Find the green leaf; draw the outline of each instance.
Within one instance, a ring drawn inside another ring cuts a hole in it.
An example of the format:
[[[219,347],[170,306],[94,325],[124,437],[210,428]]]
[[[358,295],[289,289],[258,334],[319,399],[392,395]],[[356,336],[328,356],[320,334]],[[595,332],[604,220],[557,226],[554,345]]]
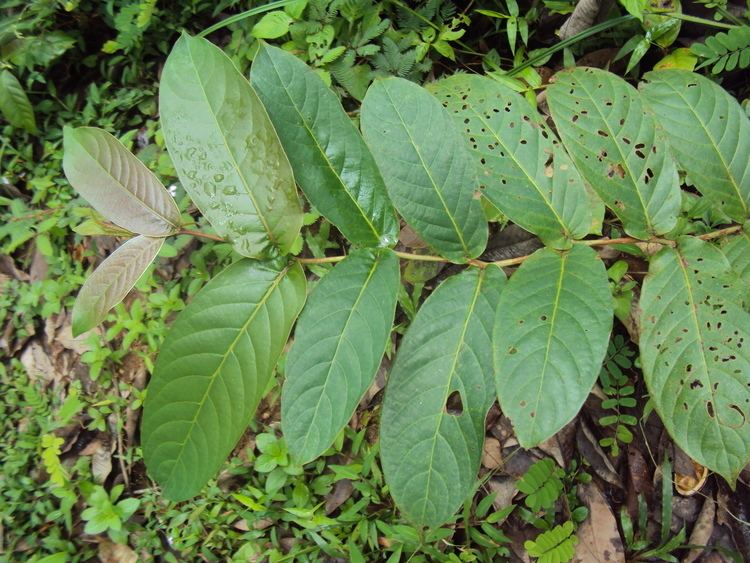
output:
[[[589,68],[577,69],[556,74],[556,81],[547,91],[550,110],[563,142],[584,177],[605,203],[623,223],[625,231],[633,237],[644,239],[669,232],[676,224],[681,201],[677,171],[664,139],[658,132],[654,118],[646,109],[637,91],[620,77],[602,70]]]
[[[738,303],[744,290],[739,284],[729,284],[730,264],[718,248],[696,238],[682,236],[676,249],[666,248],[652,258],[640,298],[641,316],[640,350],[644,378],[655,408],[675,443],[696,461],[721,475],[733,486],[740,471],[750,460],[750,345],[750,317]]]
[[[592,224],[592,206],[583,181],[571,160],[548,129],[543,124],[538,113],[521,95],[492,79],[476,75],[461,74],[433,83],[431,89],[464,131],[479,167],[484,196],[510,219],[524,229],[537,235],[547,244],[557,245],[568,238],[581,238],[589,234]]]
[[[612,326],[612,302],[605,266],[593,250],[583,245],[574,245],[572,250],[562,253],[546,248],[538,251],[525,261],[511,278],[502,294],[495,324],[494,341],[497,392],[503,412],[511,419],[519,442],[525,448],[535,446],[555,434],[576,415],[593,387],[605,356]]]
[[[273,39],[278,38],[288,33],[290,25],[295,21],[284,11],[276,11],[265,14],[253,27],[251,33],[253,37],[264,39]]]
[[[745,295],[750,299],[750,292],[747,288],[750,281],[750,223],[746,223],[742,231],[736,235],[726,239],[726,244],[721,248],[727,258],[733,270],[740,279],[740,281],[745,287]]]
[[[302,212],[291,169],[272,124],[262,104],[248,82],[220,49],[205,39],[183,35],[176,43],[166,62],[161,78],[159,105],[165,140],[181,182],[196,205],[211,223],[219,235],[232,241],[236,250],[243,255],[256,258],[270,257],[288,252],[301,229]]]
[[[292,325],[304,303],[306,288],[304,272],[298,263],[278,271],[265,264],[244,259],[231,265],[207,284],[177,318],[163,344],[156,363],[144,406],[142,437],[144,459],[150,474],[160,485],[165,496],[172,500],[184,500],[199,493],[204,484],[218,471],[251,420],[289,335]]]
[[[533,512],[538,512],[542,509],[546,510],[551,508],[563,492],[564,486],[560,478],[560,472],[554,460],[546,458],[536,462],[531,466],[517,483],[518,490],[527,495],[524,502]]]
[[[353,243],[368,246],[391,246],[397,241],[398,223],[379,171],[369,150],[335,95],[323,82],[319,75],[295,56],[276,47],[262,45],[253,63],[251,74],[253,85],[268,110],[292,164],[298,183],[310,202]]]
[[[297,325],[294,342],[286,359],[286,376],[282,397],[282,430],[291,450],[302,464],[313,459],[325,451],[351,418],[358,403],[372,383],[386,347],[393,321],[399,286],[399,261],[390,249],[379,252],[363,249],[352,253],[321,280],[311,295],[308,304]]]
[[[424,303],[402,341],[388,380],[381,418],[381,455],[386,481],[396,503],[410,520],[434,528],[446,522],[471,492],[479,466],[484,439],[484,423],[487,412],[493,402],[491,334],[495,311],[506,278],[500,269],[491,266],[482,271],[470,269],[443,282]]]
[[[135,233],[156,237],[166,236],[177,231],[180,221],[180,215],[173,198],[153,173],[112,135],[101,129],[88,127],[66,128],[64,130],[64,149],[63,168],[70,183],[98,212],[117,225]]]
[[[2,112],[3,116],[12,126],[21,128],[31,133],[37,133],[35,117],[33,108],[23,88],[13,73],[6,69],[0,72],[0,112]]]
[[[158,254],[164,242],[164,238],[152,238],[140,235],[127,241],[99,265],[97,269],[88,277],[77,296],[72,314],[72,329],[74,337],[86,332],[100,323],[105,319],[109,310],[122,301]]]
[[[524,547],[530,556],[538,558],[536,563],[564,563],[572,560],[575,554],[575,546],[578,542],[577,538],[574,534],[574,525],[572,521],[567,521],[557,526],[552,529],[542,533],[533,540],[528,540],[524,543]]]
[[[747,156],[750,152],[750,121],[742,108],[732,96],[711,80],[694,73],[673,69],[647,73],[640,87],[643,96],[654,112],[667,134],[670,146],[680,168],[686,172],[689,182],[723,209],[734,220],[742,222],[748,218],[750,201],[750,169]]]
[[[368,91],[361,109],[361,124],[365,138],[371,148],[385,180],[387,188],[396,208],[422,239],[442,255],[456,262],[464,262],[481,254],[487,242],[487,226],[478,197],[479,187],[474,164],[465,142],[451,117],[438,101],[423,88],[405,79],[394,77],[374,82]]]

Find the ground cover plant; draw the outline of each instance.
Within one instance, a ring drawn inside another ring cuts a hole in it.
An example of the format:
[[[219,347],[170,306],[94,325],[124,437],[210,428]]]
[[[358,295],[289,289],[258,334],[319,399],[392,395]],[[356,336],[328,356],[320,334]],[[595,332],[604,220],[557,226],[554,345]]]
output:
[[[708,543],[710,557],[738,560],[746,547],[745,466],[750,462],[747,282],[750,122],[736,96],[694,68],[701,55],[711,76],[743,67],[741,45],[717,67],[719,36],[690,59],[676,49],[648,73],[637,72],[652,42],[664,48],[677,39],[680,21],[711,22],[670,9],[657,17],[641,5],[597,28],[623,30],[608,61],[631,55],[622,74],[573,62],[594,28],[588,27],[555,45],[527,53],[538,6],[521,16],[518,6],[478,6],[459,13],[447,3],[296,2],[263,5],[196,36],[184,32],[154,54],[168,53],[158,81],[145,96],[130,59],[122,59],[122,81],[136,83],[120,109],[91,109],[86,120],[52,107],[37,113],[11,69],[2,74],[9,130],[31,136],[54,119],[52,158],[29,170],[35,153],[3,155],[10,174],[31,178],[32,202],[10,190],[4,244],[4,380],[9,384],[4,475],[16,473],[3,499],[4,525],[11,530],[8,554],[37,560],[163,558],[301,559],[484,560],[517,556],[547,561],[587,560],[609,542],[617,560],[697,558]],[[149,22],[163,14],[153,3],[117,13],[117,37],[103,44],[104,53],[145,51]],[[471,15],[485,27],[483,37],[504,37],[513,62],[464,40]],[[140,132],[118,138],[107,131],[134,99],[148,118]],[[98,236],[106,256],[88,276],[74,255],[89,252],[88,234]],[[479,56],[482,72],[433,65]],[[547,84],[540,65],[556,54],[564,65]],[[204,36],[229,26],[225,52]],[[626,38],[632,25],[642,25],[646,50]],[[721,6],[714,21],[731,18],[731,38],[743,22]],[[24,475],[37,455],[42,473]],[[80,207],[70,186],[95,209]],[[76,247],[65,246],[74,224]],[[80,534],[97,542],[80,548]],[[66,375],[72,365],[86,376]]]

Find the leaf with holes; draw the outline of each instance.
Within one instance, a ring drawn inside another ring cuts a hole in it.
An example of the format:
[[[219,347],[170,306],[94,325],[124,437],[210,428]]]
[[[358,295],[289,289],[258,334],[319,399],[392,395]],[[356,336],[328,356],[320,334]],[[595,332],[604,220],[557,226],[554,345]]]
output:
[[[470,269],[443,282],[421,307],[402,341],[389,377],[381,418],[381,455],[385,477],[394,500],[407,517],[416,523],[436,527],[447,521],[470,493],[479,467],[484,440],[484,423],[487,412],[493,401],[491,334],[495,311],[505,280],[504,273],[493,265],[482,271]]]
[[[744,305],[747,310],[750,303],[750,275],[750,223],[746,223],[741,231],[736,235],[727,238],[724,245],[722,246],[722,250],[729,262],[734,273],[738,278],[737,283],[744,286]]]
[[[133,232],[154,237],[166,236],[177,231],[180,221],[180,214],[171,195],[151,171],[117,139],[102,129],[87,127],[72,128],[66,127],[64,131],[64,147],[63,168],[69,182],[98,212],[117,225]]]
[[[620,77],[602,70],[589,68],[579,68],[557,74],[555,83],[547,89],[549,107],[562,141],[584,177],[605,203],[623,223],[624,230],[633,237],[644,239],[669,232],[675,227],[681,199],[676,166],[667,148],[663,135],[659,134],[654,117],[646,109],[637,91]]]
[[[466,144],[451,117],[438,101],[423,88],[405,79],[392,77],[374,82],[368,91],[361,109],[361,123],[365,139],[371,148],[385,180],[388,191],[398,211],[423,240],[442,255],[455,262],[464,262],[481,254],[487,242],[487,226],[478,197],[479,186],[473,161]]]
[[[122,301],[157,255],[164,241],[164,238],[152,238],[144,236],[137,236],[127,241],[99,265],[97,269],[88,277],[78,294],[72,313],[72,329],[74,337],[86,332],[103,321],[110,309]]]
[[[352,253],[323,278],[315,288],[297,325],[294,342],[286,359],[286,376],[282,397],[282,429],[290,450],[302,462],[310,461],[324,452],[351,418],[358,403],[372,383],[385,350],[392,326],[399,287],[399,261],[390,249],[377,252],[364,249]]]
[[[730,265],[725,256],[715,247],[696,238],[682,236],[676,249],[665,248],[651,260],[641,295],[640,349],[644,378],[655,407],[668,431],[679,447],[696,461],[721,475],[733,486],[740,471],[750,460],[750,318],[740,305],[742,286],[729,283]]]
[[[607,349],[613,319],[612,302],[605,266],[594,251],[584,245],[574,245],[570,251],[562,253],[546,248],[538,251],[525,261],[511,278],[503,292],[498,309],[494,332],[495,362],[497,392],[503,412],[511,419],[519,442],[525,448],[533,447],[555,434],[577,414],[594,385]]]
[[[13,126],[21,128],[31,133],[37,133],[36,121],[33,108],[23,88],[13,73],[6,69],[0,72],[0,111],[5,119]]]
[[[291,168],[271,122],[262,104],[248,82],[224,53],[207,40],[183,34],[176,43],[166,62],[161,78],[159,99],[161,122],[167,147],[181,181],[193,201],[221,236],[229,239],[240,254],[255,258],[265,258],[288,252],[301,229],[302,212]]]
[[[159,485],[167,498],[177,501],[193,497],[219,469],[248,425],[264,392],[289,335],[291,328],[305,301],[306,285],[303,269],[297,263],[279,271],[263,263],[245,259],[231,265],[207,284],[177,318],[163,344],[156,362],[144,406],[142,437],[144,459],[150,474]]]
[[[547,245],[564,246],[567,239],[585,237],[592,228],[592,205],[582,179],[570,158],[550,131],[544,125],[538,113],[522,96],[494,80],[476,75],[461,74],[433,83],[430,88],[451,114],[467,138],[479,167],[484,196],[511,220],[528,231],[537,234]]]
[[[380,173],[368,148],[333,92],[323,82],[317,73],[292,54],[273,46],[262,45],[254,60],[251,72],[252,83],[269,112],[293,167],[298,182],[309,201],[353,243],[370,246],[391,246],[396,243],[399,226]]]
[[[750,168],[747,163],[750,152],[750,122],[744,110],[732,96],[711,80],[697,74],[673,69],[647,73],[640,87],[645,100],[653,109],[658,121],[666,131],[670,147],[680,167],[687,173],[688,181],[733,219],[743,223],[750,215]]]

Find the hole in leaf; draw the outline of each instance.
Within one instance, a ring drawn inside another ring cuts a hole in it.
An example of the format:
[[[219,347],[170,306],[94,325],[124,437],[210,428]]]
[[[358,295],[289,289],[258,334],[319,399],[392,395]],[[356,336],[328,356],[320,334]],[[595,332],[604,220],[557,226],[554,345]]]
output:
[[[446,401],[445,409],[447,414],[454,416],[460,416],[463,412],[463,405],[461,396],[460,392],[457,390],[451,393],[448,397]]]
[[[715,416],[714,409],[712,401],[706,401],[706,406],[709,417],[714,418]]]

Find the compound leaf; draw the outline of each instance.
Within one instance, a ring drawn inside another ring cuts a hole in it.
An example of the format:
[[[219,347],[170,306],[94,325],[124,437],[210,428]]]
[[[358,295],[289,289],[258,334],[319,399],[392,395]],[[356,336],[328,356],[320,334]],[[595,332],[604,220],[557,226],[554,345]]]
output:
[[[696,238],[682,236],[676,249],[666,248],[652,259],[644,282],[640,300],[641,314],[640,352],[644,378],[656,410],[675,443],[697,462],[720,474],[733,486],[740,471],[750,460],[750,345],[750,316],[740,306],[743,288],[731,282],[730,264],[719,249]]]
[[[291,167],[265,109],[247,80],[220,49],[205,39],[184,34],[176,43],[166,62],[161,78],[159,99],[161,122],[166,143],[181,182],[196,205],[211,223],[219,235],[228,238],[241,255],[257,258],[265,258],[287,253],[296,239],[302,225],[302,212]]]
[[[476,75],[460,74],[434,83],[430,88],[451,114],[468,139],[475,160],[479,164],[483,195],[512,221],[528,231],[536,234],[547,244],[560,245],[567,239],[584,237],[590,232],[592,225],[592,206],[583,180],[567,154],[554,136],[543,124],[538,113],[521,95],[492,79]]]
[[[12,126],[21,128],[31,133],[37,133],[36,121],[33,108],[23,88],[13,73],[6,69],[0,72],[0,111],[4,117]]]
[[[524,547],[530,556],[538,558],[539,563],[551,563],[571,561],[575,555],[575,547],[578,542],[578,540],[574,533],[574,525],[572,521],[566,521],[566,522],[540,534],[533,540],[528,540],[524,542]]]
[[[484,250],[487,240],[487,226],[477,194],[478,184],[475,166],[464,139],[449,115],[436,98],[423,88],[405,79],[393,77],[374,82],[367,92],[361,111],[361,124],[365,138],[371,148],[385,180],[387,188],[397,210],[424,241],[442,255],[456,262],[464,262],[479,255]]]
[[[183,500],[195,495],[220,468],[251,420],[289,335],[291,328],[305,301],[306,285],[303,269],[297,263],[278,271],[266,264],[243,259],[230,266],[208,283],[179,315],[167,336],[157,359],[144,406],[142,438],[144,458],[150,474],[160,485],[165,496],[172,500]]]
[[[690,72],[672,69],[647,73],[640,87],[645,100],[653,109],[657,119],[667,133],[670,147],[679,165],[687,174],[688,179],[700,192],[714,201],[734,220],[744,222],[750,215],[750,169],[747,156],[750,152],[750,121],[737,100],[714,82],[700,75]]]
[[[98,212],[114,223],[132,232],[154,237],[166,236],[175,232],[180,222],[180,213],[171,195],[151,171],[116,138],[102,129],[87,127],[71,128],[65,127],[64,132],[64,149],[63,168],[69,182]]]
[[[364,249],[352,253],[323,278],[315,288],[297,325],[294,341],[286,361],[286,376],[282,397],[282,430],[290,450],[302,462],[310,461],[325,451],[350,419],[362,397],[372,383],[385,350],[392,325],[399,288],[399,261],[391,250],[375,251]]]
[[[487,412],[493,401],[491,334],[495,311],[506,277],[500,269],[491,266],[483,271],[470,269],[443,282],[423,304],[403,339],[388,381],[381,418],[381,455],[385,477],[394,500],[408,518],[419,524],[436,527],[448,520],[470,492],[475,481],[484,441],[484,423]]]
[[[654,117],[647,111],[637,91],[620,77],[602,70],[589,68],[578,68],[557,74],[555,83],[547,90],[549,106],[562,141],[584,177],[605,203],[623,223],[624,230],[633,237],[644,239],[669,232],[676,224],[681,199],[677,171],[664,139],[657,129]]]
[[[511,278],[502,294],[497,313],[494,337],[497,394],[503,411],[512,421],[519,443],[526,448],[534,446],[554,435],[577,414],[594,385],[607,349],[612,323],[612,300],[604,265],[593,250],[583,245],[574,245],[572,250],[562,253],[546,248],[538,251],[525,261]]]
[[[122,301],[157,255],[165,238],[153,238],[140,235],[127,241],[113,252],[87,279],[78,294],[72,311],[72,330],[74,336],[78,336],[102,322],[110,309]]]
[[[263,44],[255,58],[251,72],[252,83],[269,112],[293,167],[298,183],[310,202],[353,243],[370,246],[392,246],[397,239],[399,225],[379,171],[368,148],[333,92],[323,82],[319,75],[295,56],[278,48]]]

